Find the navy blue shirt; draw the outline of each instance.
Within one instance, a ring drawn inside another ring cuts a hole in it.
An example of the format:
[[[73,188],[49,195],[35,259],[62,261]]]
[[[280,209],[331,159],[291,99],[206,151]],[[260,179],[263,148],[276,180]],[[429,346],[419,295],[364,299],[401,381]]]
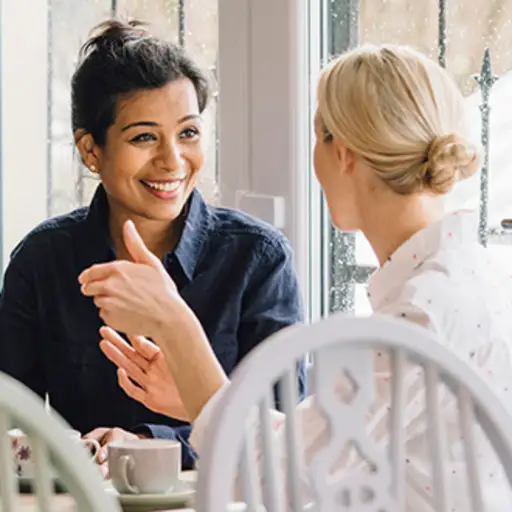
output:
[[[155,437],[177,438],[185,444],[184,465],[190,468],[191,462],[187,443],[190,426],[151,411],[125,395],[118,385],[115,366],[100,352],[98,331],[102,323],[92,299],[82,296],[77,278],[82,271],[94,264],[116,259],[109,232],[109,206],[104,188],[99,185],[90,207],[81,208],[63,216],[47,220],[32,231],[13,251],[0,298],[0,369],[18,379],[42,397],[48,392],[51,404],[74,428],[86,433],[97,427],[120,427],[131,431],[145,429]],[[174,251],[165,255],[163,262],[183,297],[198,317],[223,368],[228,375],[241,359],[260,342],[283,327],[302,321],[301,300],[290,248],[284,236],[277,230],[241,212],[207,205],[198,191],[194,191],[188,203],[188,211],[180,241]],[[304,394],[304,368],[299,366],[299,394]]]

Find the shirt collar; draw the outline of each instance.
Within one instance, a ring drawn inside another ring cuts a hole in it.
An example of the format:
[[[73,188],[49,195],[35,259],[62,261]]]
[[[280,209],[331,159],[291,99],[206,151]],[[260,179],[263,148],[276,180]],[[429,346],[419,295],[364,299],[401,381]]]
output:
[[[181,266],[186,276],[189,281],[193,279],[198,262],[213,219],[212,213],[209,207],[198,190],[194,188],[188,203],[188,208],[181,237],[173,253],[175,257]]]
[[[373,310],[378,310],[383,301],[392,291],[401,286],[410,278],[414,271],[421,267],[426,260],[440,250],[464,245],[478,243],[477,237],[478,233],[478,217],[475,212],[465,210],[449,214],[416,233],[396,250],[384,265],[371,276],[368,283],[368,296]]]
[[[182,232],[176,248],[164,257],[164,263],[172,254],[180,265],[188,280],[192,280],[212,221],[212,212],[197,189],[194,189],[188,202],[186,216]],[[96,262],[115,259],[109,227],[109,206],[107,196],[103,185],[99,184],[90,204],[87,220],[91,229],[90,252],[92,259]]]
[[[100,262],[106,260],[111,260],[115,258],[115,254],[110,234],[109,221],[109,206],[107,196],[103,185],[100,183],[97,188],[90,204],[87,216],[87,223],[90,233],[90,237],[86,240],[88,251],[93,262]]]

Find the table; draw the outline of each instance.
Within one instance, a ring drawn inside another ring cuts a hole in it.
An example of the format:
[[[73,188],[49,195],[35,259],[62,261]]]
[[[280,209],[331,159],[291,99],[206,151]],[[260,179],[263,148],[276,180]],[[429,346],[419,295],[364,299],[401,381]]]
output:
[[[62,494],[58,494],[53,497],[51,512],[76,512],[75,502],[71,496]],[[16,512],[38,512],[39,510],[37,506],[35,496],[28,494],[22,494],[20,497]],[[187,481],[194,481],[197,479],[197,475],[196,471],[186,471],[181,474],[180,478]],[[195,512],[191,509],[175,509],[171,512]],[[167,511],[159,511],[163,512]]]
[[[52,512],[76,512],[76,508],[73,500],[71,497],[64,495],[57,495],[54,502],[52,502]],[[24,495],[21,499],[19,505],[16,510],[18,512],[38,512],[39,510],[36,505],[35,498],[29,495]],[[192,509],[176,509],[167,512],[196,512]]]

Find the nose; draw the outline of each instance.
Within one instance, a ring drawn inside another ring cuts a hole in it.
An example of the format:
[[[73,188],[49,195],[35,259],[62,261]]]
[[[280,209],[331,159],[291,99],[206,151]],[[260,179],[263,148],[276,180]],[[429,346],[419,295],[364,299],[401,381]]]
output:
[[[164,169],[168,171],[172,171],[183,168],[185,163],[181,150],[179,145],[172,141],[167,142],[162,144],[158,156],[158,164]]]

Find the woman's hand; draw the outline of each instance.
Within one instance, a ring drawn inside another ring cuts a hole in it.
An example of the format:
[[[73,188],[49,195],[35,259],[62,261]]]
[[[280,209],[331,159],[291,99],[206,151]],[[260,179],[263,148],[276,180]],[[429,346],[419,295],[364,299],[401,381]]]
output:
[[[101,427],[95,429],[82,437],[85,439],[94,439],[99,443],[101,447],[96,456],[96,460],[100,468],[101,473],[105,478],[109,478],[108,467],[108,446],[111,442],[146,438],[149,437],[141,434],[135,434],[124,430],[120,428]]]
[[[155,337],[159,332],[163,321],[176,318],[179,323],[180,313],[189,309],[179,294],[174,283],[158,258],[148,250],[145,246],[131,221],[127,221],[123,227],[124,241],[127,249],[134,261],[117,261],[94,265],[83,272],[79,277],[82,293],[93,298],[95,304],[103,321],[112,328],[127,333]]]
[[[143,335],[151,338],[159,345],[187,412],[187,416],[193,422],[205,404],[226,382],[227,378],[211,347],[200,321],[179,294],[174,283],[158,258],[147,249],[131,221],[127,221],[123,227],[124,243],[134,262],[118,261],[95,265],[84,271],[79,278],[84,295],[93,297],[102,319],[110,328],[132,335]],[[122,372],[121,378],[125,387],[127,383]]]
[[[141,403],[149,409],[157,413],[166,415],[184,421],[188,421],[188,417],[175,384],[174,379],[166,363],[165,358],[159,347],[142,336],[128,336],[131,345],[124,340],[119,334],[109,327],[104,327],[99,331],[103,339],[100,343],[100,347],[106,357],[118,367],[118,382],[120,386],[129,397]]]

